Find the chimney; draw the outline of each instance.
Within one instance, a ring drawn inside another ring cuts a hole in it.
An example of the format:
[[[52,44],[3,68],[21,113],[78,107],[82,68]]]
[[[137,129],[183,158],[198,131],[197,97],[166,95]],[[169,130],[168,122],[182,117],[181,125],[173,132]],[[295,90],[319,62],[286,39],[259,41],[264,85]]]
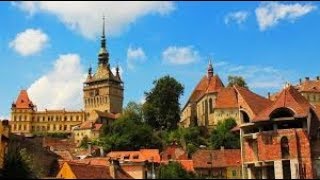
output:
[[[319,80],[320,80],[320,76],[317,76],[316,79]]]
[[[99,147],[100,151],[100,156],[103,157],[105,156],[104,153],[103,147]]]
[[[305,77],[305,80],[308,81],[311,79],[309,77]]]
[[[269,91],[268,93],[268,99],[270,100],[271,97],[271,93]]]
[[[89,155],[92,155],[92,147],[91,142],[88,142],[88,147]]]
[[[300,77],[299,82],[301,85],[302,83],[302,79]]]
[[[117,171],[119,167],[119,161],[112,159],[110,159],[109,162],[111,163],[109,163],[110,165],[109,166],[110,174],[113,179],[117,179]]]
[[[220,146],[220,150],[223,151],[224,151],[224,146]]]

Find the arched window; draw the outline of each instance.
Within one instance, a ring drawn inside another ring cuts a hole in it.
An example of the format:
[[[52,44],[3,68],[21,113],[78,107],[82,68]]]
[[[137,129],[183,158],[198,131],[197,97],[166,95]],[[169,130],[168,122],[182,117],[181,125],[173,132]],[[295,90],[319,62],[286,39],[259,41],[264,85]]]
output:
[[[281,147],[282,159],[286,159],[289,158],[290,155],[289,148],[288,138],[285,136],[281,138]]]
[[[250,119],[248,115],[245,111],[240,111],[241,113],[241,115],[243,123],[249,123],[250,121]]]
[[[210,113],[214,112],[213,111],[213,109],[212,98],[209,98],[209,105]]]

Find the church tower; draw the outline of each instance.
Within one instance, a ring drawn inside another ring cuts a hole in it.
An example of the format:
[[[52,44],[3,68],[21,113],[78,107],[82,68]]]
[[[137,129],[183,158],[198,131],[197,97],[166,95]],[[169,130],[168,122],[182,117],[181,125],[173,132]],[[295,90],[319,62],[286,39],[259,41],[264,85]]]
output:
[[[103,16],[103,24],[101,40],[101,45],[100,50],[98,56],[98,64],[96,72],[92,74],[92,68],[90,67],[88,71],[88,75],[86,80],[84,83],[83,91],[84,99],[85,111],[89,113],[90,111],[95,110],[112,113],[122,113],[123,97],[123,91],[124,89],[122,80],[121,80],[118,66],[116,69],[116,74],[113,74],[110,68],[109,59],[109,54],[106,46],[105,27],[105,19]]]

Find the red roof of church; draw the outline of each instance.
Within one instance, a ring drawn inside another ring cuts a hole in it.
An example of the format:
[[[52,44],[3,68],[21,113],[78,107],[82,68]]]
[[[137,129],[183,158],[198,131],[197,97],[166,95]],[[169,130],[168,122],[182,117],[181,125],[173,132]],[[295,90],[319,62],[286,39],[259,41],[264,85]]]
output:
[[[253,119],[253,121],[260,121],[269,120],[270,118],[271,113],[275,110],[279,108],[285,107],[291,109],[294,113],[294,117],[304,117],[308,116],[309,111],[311,107],[310,103],[292,86],[290,84],[289,86],[282,90],[278,97],[272,104],[272,105],[266,108]]]
[[[240,149],[234,149],[214,150],[207,150],[202,149],[198,150],[192,155],[193,165],[194,168],[202,168],[221,167],[230,167],[241,166],[241,154]]]
[[[200,81],[195,88],[191,94],[186,104],[186,105],[191,101],[197,101],[204,95],[208,93],[218,92],[220,89],[224,87],[224,86],[219,76],[217,75],[213,75],[212,77],[208,77],[206,74]]]
[[[16,106],[16,108],[20,108],[24,109],[27,108],[31,108],[33,105],[32,101],[29,98],[28,94],[26,90],[21,90],[19,95],[17,99],[15,104]]]
[[[235,89],[231,87],[227,87],[229,88],[225,88],[221,89],[217,95],[216,103],[215,108],[237,108],[238,106],[237,97]]]

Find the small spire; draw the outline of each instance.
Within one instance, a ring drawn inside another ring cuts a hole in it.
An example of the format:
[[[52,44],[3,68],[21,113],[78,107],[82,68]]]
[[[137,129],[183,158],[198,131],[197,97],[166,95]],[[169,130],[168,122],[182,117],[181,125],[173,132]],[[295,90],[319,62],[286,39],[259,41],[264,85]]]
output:
[[[102,29],[101,44],[101,48],[106,48],[106,44],[105,33],[105,17],[103,14],[103,19],[102,17],[103,21]]]
[[[212,77],[214,72],[213,71],[213,67],[211,62],[211,58],[209,58],[209,62],[207,71],[208,77]]]
[[[88,70],[88,75],[91,79],[92,73],[92,67],[90,66]]]

